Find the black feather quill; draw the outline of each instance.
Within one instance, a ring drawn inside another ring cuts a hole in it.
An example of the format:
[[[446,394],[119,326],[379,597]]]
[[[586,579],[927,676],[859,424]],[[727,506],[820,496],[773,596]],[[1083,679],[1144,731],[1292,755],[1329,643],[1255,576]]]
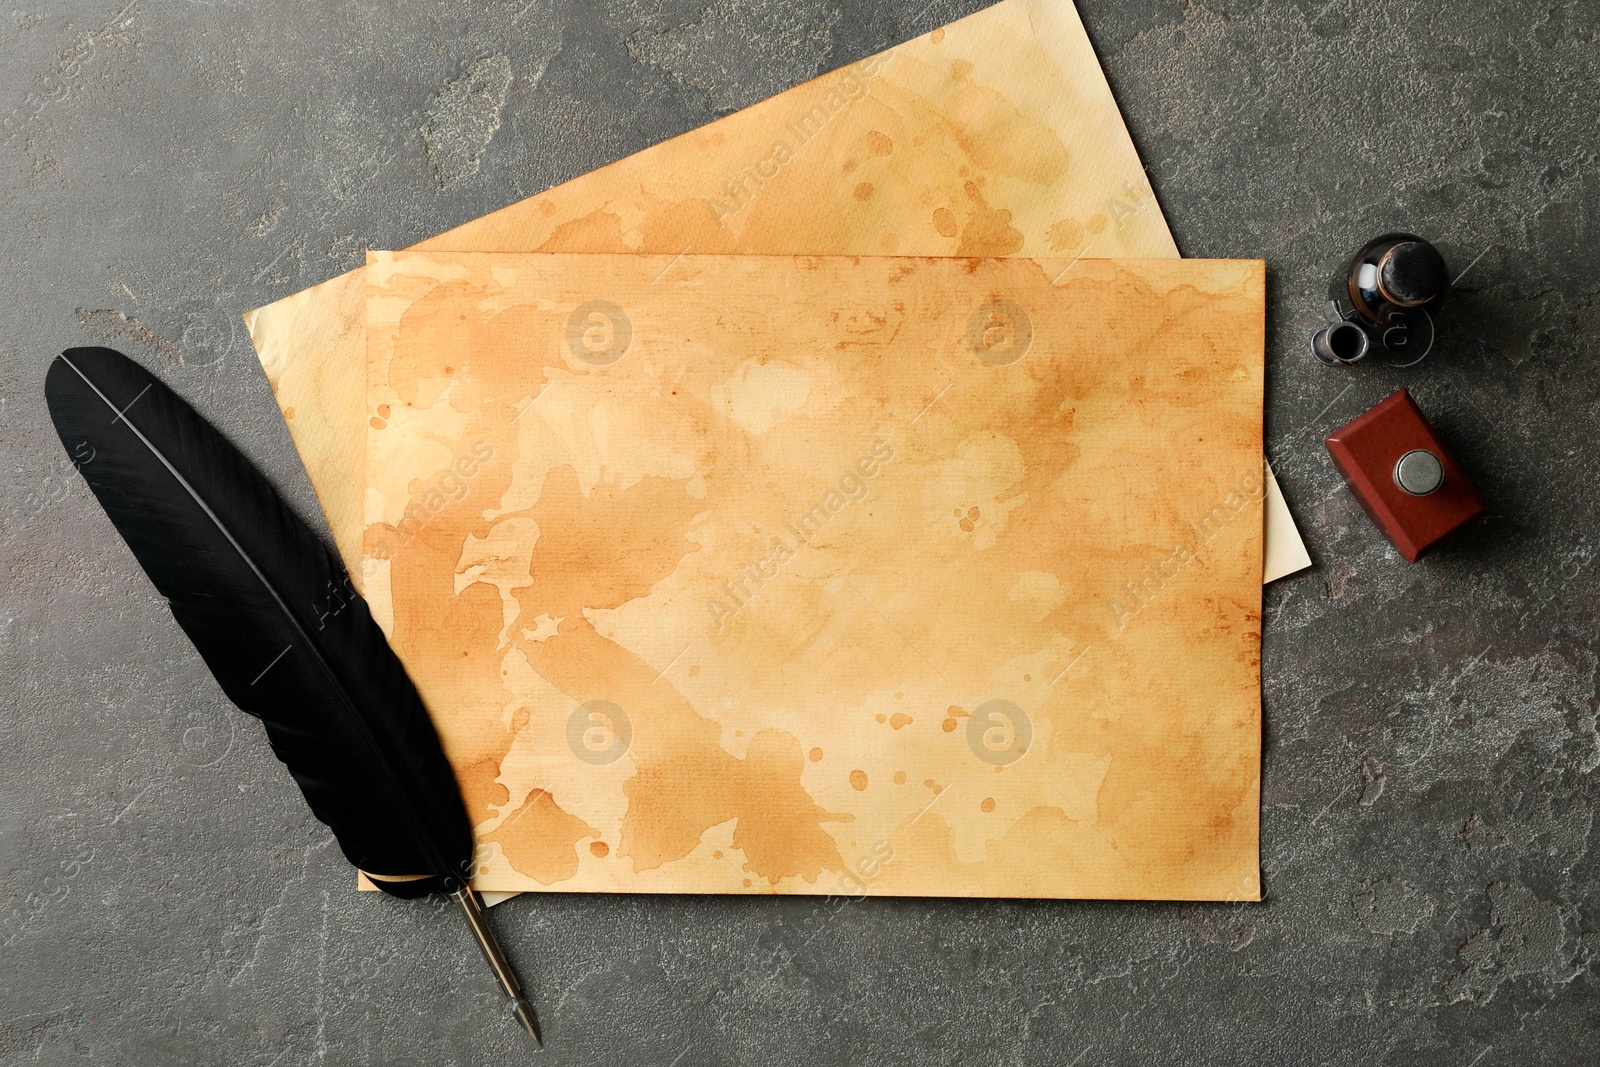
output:
[[[51,364],[45,386],[47,404],[61,440],[104,509],[232,702],[262,721],[274,751],[298,783],[315,815],[331,828],[347,858],[391,894],[412,897],[439,890],[460,902],[523,1023],[537,1039],[528,1010],[467,886],[474,841],[459,789],[417,691],[337,559],[240,452],[154,376],[118,352],[102,348],[69,349]]]

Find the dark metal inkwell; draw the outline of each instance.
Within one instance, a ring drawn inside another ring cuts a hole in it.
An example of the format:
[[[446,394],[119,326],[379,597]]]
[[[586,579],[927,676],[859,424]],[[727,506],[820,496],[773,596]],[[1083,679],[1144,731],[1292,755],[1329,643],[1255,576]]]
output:
[[[1443,301],[1449,283],[1448,269],[1441,254],[1430,242],[1409,233],[1388,233],[1368,242],[1331,283],[1325,316],[1328,324],[1312,337],[1312,353],[1325,364],[1339,366],[1358,363],[1376,347],[1391,355],[1390,366],[1407,367],[1420,362],[1431,350],[1434,340],[1434,314]]]

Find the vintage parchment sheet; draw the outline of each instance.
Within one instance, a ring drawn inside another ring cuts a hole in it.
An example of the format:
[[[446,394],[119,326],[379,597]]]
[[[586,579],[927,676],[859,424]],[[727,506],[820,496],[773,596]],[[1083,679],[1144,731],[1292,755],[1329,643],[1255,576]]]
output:
[[[367,599],[432,708],[479,834],[482,889],[1200,899],[1257,898],[1264,272],[1258,261],[481,254],[414,251],[368,254]]]
[[[473,251],[543,251],[1078,257],[1170,257],[1178,254],[1072,0],[1007,0],[958,22],[421,243],[421,248]],[[364,271],[356,270],[247,314],[249,332],[342,553],[359,585],[363,432],[371,415],[364,400]],[[1266,581],[1310,564],[1289,514],[1269,477]]]

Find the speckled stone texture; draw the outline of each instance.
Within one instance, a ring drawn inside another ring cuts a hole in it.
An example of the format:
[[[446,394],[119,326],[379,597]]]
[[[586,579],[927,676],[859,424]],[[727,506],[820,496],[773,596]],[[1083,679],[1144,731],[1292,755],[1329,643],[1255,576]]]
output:
[[[1268,588],[1265,624],[1264,904],[1188,906],[864,900],[833,913],[811,899],[525,897],[495,910],[494,920],[541,1007],[553,1064],[1450,1064],[1584,1063],[1600,1056],[1593,775],[1598,767],[1595,482],[1600,189],[1600,8],[1587,0],[1401,3],[1084,0],[1081,9],[1185,255],[1265,257],[1270,274],[1268,449],[1318,566]],[[833,0],[653,0],[269,4],[118,0],[0,10],[0,722],[0,1064],[478,1064],[525,1061],[525,1043],[455,916],[352,892],[350,870],[250,721],[230,708],[81,483],[51,431],[40,391],[48,359],[70,344],[108,343],[149,365],[243,446],[308,517],[316,506],[238,315],[359,263],[366,248],[398,248],[980,7],[965,0],[846,5]],[[1474,474],[1494,514],[1414,567],[1385,545],[1337,478],[1319,439],[1403,383]],[[1399,225],[1435,238],[1460,278],[1435,355],[1416,369],[1320,367],[1306,352],[1330,269],[1365,238]]]

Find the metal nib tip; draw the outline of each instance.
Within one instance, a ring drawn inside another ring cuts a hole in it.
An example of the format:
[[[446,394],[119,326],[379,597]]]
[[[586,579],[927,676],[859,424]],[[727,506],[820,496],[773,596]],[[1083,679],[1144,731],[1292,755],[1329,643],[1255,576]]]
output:
[[[537,1046],[542,1049],[542,1040],[538,1031],[531,1007],[526,999],[519,998],[513,1001],[513,1012],[518,1021],[534,1041]]]
[[[542,1049],[542,1042],[531,1006],[522,991],[521,985],[490,930],[482,907],[475,893],[470,888],[464,887],[448,894],[458,903],[473,932],[475,939],[511,1004],[513,1014],[519,1023],[533,1039],[538,1047]]]

